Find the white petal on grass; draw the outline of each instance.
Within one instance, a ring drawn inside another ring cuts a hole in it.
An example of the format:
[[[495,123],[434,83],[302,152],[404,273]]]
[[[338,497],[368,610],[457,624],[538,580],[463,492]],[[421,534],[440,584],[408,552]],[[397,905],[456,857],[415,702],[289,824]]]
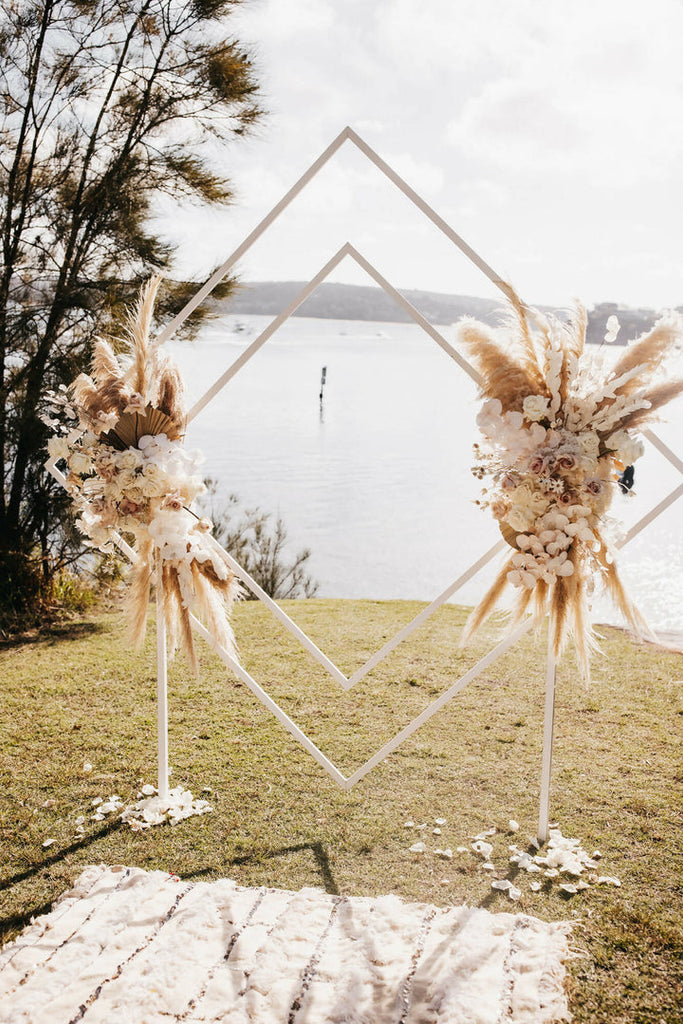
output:
[[[408,821],[404,823],[404,828],[408,828],[411,829],[415,827],[415,822],[411,820]]]
[[[44,841],[43,840],[42,847],[44,848],[48,848],[55,843],[56,840],[53,838],[51,838]]]
[[[514,833],[518,832],[520,827],[518,822],[513,819],[509,819],[509,831]]]
[[[529,887],[532,891],[536,892],[540,890],[542,886],[540,882],[538,881],[532,881],[529,883]]]
[[[513,885],[512,884],[508,890],[508,896],[510,900],[514,901],[518,901],[522,895],[521,890]]]
[[[442,830],[441,829],[437,827],[432,830],[432,834],[436,835],[440,835],[442,834]]]
[[[512,886],[512,883],[507,879],[496,879],[491,882],[491,888],[496,890],[505,891],[509,890]]]
[[[409,852],[414,853],[423,853],[427,850],[424,842],[419,841],[409,848]]]
[[[489,859],[493,849],[491,844],[480,839],[472,843],[472,848],[475,852],[484,857],[485,861]]]
[[[447,820],[444,818],[436,818],[434,823],[438,826],[442,826],[446,824]]]
[[[598,876],[597,883],[601,885],[605,884],[620,887],[621,883],[619,879],[615,877],[611,876],[603,875],[605,876]]]
[[[156,794],[156,790],[155,787],[149,784],[142,785],[141,791],[144,796],[152,796]]]
[[[93,767],[91,763],[86,761],[83,766],[83,772],[87,774],[91,773],[93,769]]]

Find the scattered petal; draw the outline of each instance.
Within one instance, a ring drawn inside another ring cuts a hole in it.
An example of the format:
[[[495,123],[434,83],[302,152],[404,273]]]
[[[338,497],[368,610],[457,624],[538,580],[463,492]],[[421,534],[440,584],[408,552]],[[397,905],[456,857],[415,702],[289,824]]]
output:
[[[534,880],[529,883],[529,887],[532,891],[536,892],[540,890],[542,886],[540,882]]]
[[[413,828],[415,827],[415,823],[411,820],[408,821],[404,823],[404,828]]]
[[[478,840],[471,844],[474,851],[482,856],[487,860],[489,859],[493,849],[492,845],[481,840]]]
[[[566,883],[559,886],[559,890],[569,895],[575,895],[577,892],[577,887],[572,884]]]
[[[144,796],[151,796],[155,795],[157,791],[156,791],[155,787],[149,784],[142,785],[141,791]]]
[[[495,865],[488,861],[482,864],[482,869],[489,871],[495,871]]]
[[[446,848],[441,852],[441,856],[445,859],[449,859],[449,860],[453,858],[453,852],[450,848]]]
[[[439,818],[435,819],[435,824],[439,826],[441,826],[447,823],[447,820],[443,818]]]
[[[440,835],[442,834],[442,830],[441,829],[437,827],[432,830],[432,833],[435,835]]]
[[[509,819],[509,831],[514,833],[518,832],[520,827],[518,822],[513,819]]]
[[[43,848],[47,848],[54,844],[56,840],[52,838],[44,841],[43,840],[42,846]]]
[[[56,806],[56,800],[52,799],[47,799],[42,805],[42,807],[46,809],[50,809]]]
[[[468,848],[463,846],[459,846],[456,848],[456,852],[461,853],[465,853],[469,852]]]
[[[512,883],[507,879],[497,879],[491,882],[491,888],[496,890],[505,891],[509,890],[512,886]]]
[[[82,825],[85,821],[85,815],[81,815],[76,818],[75,823],[77,826]]]
[[[423,853],[426,851],[426,847],[424,843],[420,841],[416,843],[410,847],[409,852],[414,853]]]
[[[518,901],[522,895],[521,890],[513,885],[512,884],[508,890],[508,896],[510,900],[514,901]]]
[[[599,876],[597,879],[597,884],[607,884],[619,887],[621,886],[621,881],[616,877],[604,875],[606,876]]]
[[[92,806],[96,807],[96,806],[100,805],[103,801],[101,797],[95,797],[91,802]]]
[[[93,769],[93,767],[91,763],[86,761],[83,766],[83,772],[87,774],[91,773]]]

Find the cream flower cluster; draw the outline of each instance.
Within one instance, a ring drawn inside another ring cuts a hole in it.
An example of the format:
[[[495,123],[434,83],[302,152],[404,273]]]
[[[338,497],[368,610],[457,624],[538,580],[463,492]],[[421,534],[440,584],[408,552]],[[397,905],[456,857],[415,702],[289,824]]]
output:
[[[562,356],[551,349],[548,354],[548,396],[531,394],[524,398],[521,411],[504,411],[499,399],[485,400],[476,421],[486,441],[475,447],[476,463],[472,471],[481,479],[489,477],[494,485],[484,490],[479,505],[489,508],[517,549],[507,579],[515,587],[533,589],[539,580],[551,585],[557,577],[572,576],[578,551],[589,552],[600,545],[595,529],[607,511],[617,479],[617,469],[633,463],[643,452],[643,443],[622,429],[614,430],[625,410],[648,406],[639,393],[614,402],[607,413],[593,416],[599,398],[619,384],[620,377],[591,391],[591,376],[580,372],[577,359],[571,368],[568,393],[563,402],[559,394],[559,368]]]
[[[185,451],[180,441],[170,441],[165,434],[140,437],[138,446],[119,451],[104,443],[92,432],[75,430],[64,436],[52,437],[47,444],[51,458],[67,463],[67,489],[76,500],[78,508],[77,525],[94,547],[106,549],[113,528],[139,535],[146,532],[165,544],[170,543],[176,552],[181,552],[177,537],[196,527],[197,521],[183,512],[205,488],[198,471],[202,461],[201,453]]]

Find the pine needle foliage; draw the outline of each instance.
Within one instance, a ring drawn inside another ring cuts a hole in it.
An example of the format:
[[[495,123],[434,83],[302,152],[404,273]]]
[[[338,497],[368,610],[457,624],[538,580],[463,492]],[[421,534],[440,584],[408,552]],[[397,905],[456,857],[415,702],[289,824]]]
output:
[[[249,131],[262,117],[252,56],[229,33],[229,16],[241,0],[13,0],[7,0],[0,15],[0,471],[0,575],[4,574],[14,611],[0,609],[0,626],[41,603],[34,601],[36,574],[48,589],[50,578],[68,552],[68,498],[42,470],[47,429],[41,421],[47,391],[72,381],[90,362],[96,334],[117,334],[116,325],[150,271],[168,271],[175,250],[152,219],[158,196],[181,202],[228,205],[233,194],[217,158],[222,144]],[[156,310],[162,318],[178,311],[197,286],[190,281],[166,289]],[[30,587],[30,600],[20,597],[23,585]]]

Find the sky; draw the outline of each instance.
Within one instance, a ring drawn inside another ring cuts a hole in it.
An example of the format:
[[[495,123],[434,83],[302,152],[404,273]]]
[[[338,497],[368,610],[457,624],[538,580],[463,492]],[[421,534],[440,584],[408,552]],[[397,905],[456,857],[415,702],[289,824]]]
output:
[[[638,4],[615,0],[579,0],[554,4],[544,0],[248,0],[229,20],[234,34],[253,54],[267,115],[252,137],[234,141],[220,155],[220,165],[233,182],[236,203],[226,210],[164,210],[180,247],[177,271],[202,279],[229,255],[347,124],[362,136],[527,302],[566,306],[577,299],[589,306],[601,301],[659,308],[683,305],[683,59],[683,3],[679,0],[652,0]],[[351,242],[396,287],[498,297],[495,287],[348,142],[237,266],[241,280],[309,280],[345,241]],[[353,264],[345,260],[331,280],[371,283]]]

